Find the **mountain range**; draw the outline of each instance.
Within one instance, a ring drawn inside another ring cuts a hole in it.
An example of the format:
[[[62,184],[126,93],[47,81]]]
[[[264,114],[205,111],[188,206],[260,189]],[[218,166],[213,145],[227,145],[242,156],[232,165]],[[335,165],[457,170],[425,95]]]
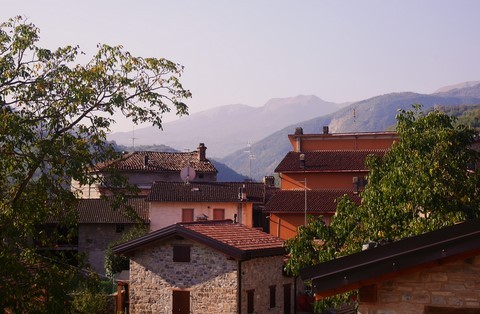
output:
[[[410,110],[413,104],[420,104],[425,109],[438,105],[449,106],[472,104],[480,104],[480,82],[468,82],[438,89],[434,94],[421,94],[412,92],[392,93],[378,96],[348,104],[338,104],[324,101],[315,96],[300,96],[282,99],[276,98],[257,108],[244,105],[228,105],[208,110],[171,122],[165,123],[163,133],[150,127],[137,130],[135,136],[150,144],[163,144],[181,150],[186,147],[194,150],[201,142],[206,144],[208,157],[225,165],[242,175],[250,176],[255,180],[259,180],[264,176],[273,174],[275,168],[288,151],[292,149],[287,136],[295,131],[295,127],[302,127],[305,133],[323,133],[323,126],[328,126],[331,133],[350,132],[364,132],[383,131],[395,124],[395,118],[399,109]],[[131,132],[122,132],[109,135],[109,139],[127,146],[132,136]]]
[[[261,107],[253,107],[241,104],[227,105],[196,113],[181,118],[175,121],[163,123],[163,131],[154,127],[148,127],[136,130],[134,136],[136,138],[135,142],[141,145],[163,144],[174,148],[180,151],[195,150],[200,142],[206,144],[209,158],[221,158],[237,150],[247,146],[247,143],[253,143],[282,128],[296,122],[331,113],[339,109],[342,105],[324,101],[315,96],[305,96],[302,95],[290,98],[273,98]],[[133,136],[132,132],[118,132],[109,135],[108,139],[114,141],[120,145],[131,145]]]

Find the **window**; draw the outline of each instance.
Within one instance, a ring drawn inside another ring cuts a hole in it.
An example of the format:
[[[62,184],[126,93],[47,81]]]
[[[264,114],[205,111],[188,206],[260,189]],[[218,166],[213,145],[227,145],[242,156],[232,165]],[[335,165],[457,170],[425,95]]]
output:
[[[225,219],[225,211],[224,209],[216,208],[214,209],[213,210],[213,220],[221,220]]]
[[[190,262],[190,246],[186,245],[178,245],[173,247],[173,261],[176,262]]]
[[[254,313],[254,290],[247,290],[247,313]]]
[[[125,225],[123,224],[116,224],[116,233],[122,233],[124,231],[125,227]]]
[[[194,209],[192,208],[185,208],[183,209],[182,210],[182,222],[193,222],[194,220]]]
[[[271,286],[269,287],[270,295],[270,308],[275,308],[276,306],[276,286]]]

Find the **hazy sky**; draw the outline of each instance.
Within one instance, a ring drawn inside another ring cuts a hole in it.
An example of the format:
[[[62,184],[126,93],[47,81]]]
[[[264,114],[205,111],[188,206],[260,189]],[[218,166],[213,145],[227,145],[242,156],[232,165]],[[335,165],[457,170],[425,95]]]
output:
[[[0,21],[21,14],[41,29],[41,45],[51,49],[69,44],[78,45],[91,56],[97,43],[120,44],[136,55],[168,58],[185,66],[182,84],[193,92],[193,98],[187,102],[191,113],[218,106],[239,103],[260,107],[271,98],[313,94],[327,101],[342,102],[359,100],[386,93],[408,91],[431,93],[442,86],[480,79],[480,0],[417,0],[385,1],[381,0],[321,1],[309,1],[249,0],[245,1],[209,0],[130,1],[84,0],[73,1],[59,0],[0,0]]]

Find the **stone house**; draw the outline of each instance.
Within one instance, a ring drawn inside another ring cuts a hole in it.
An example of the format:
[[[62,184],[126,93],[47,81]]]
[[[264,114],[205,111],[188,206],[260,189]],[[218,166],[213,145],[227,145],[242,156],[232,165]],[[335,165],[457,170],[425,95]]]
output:
[[[307,268],[301,271],[301,279],[312,281],[314,291],[317,299],[353,290],[359,289],[359,313],[369,314],[382,313],[480,313],[480,219],[474,219],[441,229],[379,246],[331,261]]]
[[[154,181],[160,181],[181,182],[186,180],[194,182],[212,182],[217,180],[217,170],[211,162],[206,156],[206,151],[207,147],[201,142],[196,151],[190,152],[166,152],[138,151],[125,153],[118,159],[96,165],[93,172],[104,178],[105,183],[101,185],[80,186],[77,181],[72,182],[72,189],[80,192],[82,198],[98,198],[102,195],[112,195],[111,186],[108,185],[108,178],[112,170],[116,171],[120,174],[127,178],[129,183],[136,186],[139,190],[139,195],[148,195]],[[188,177],[182,178],[181,173],[183,169]]]
[[[262,214],[262,208],[268,198],[275,189],[274,182],[266,180],[266,183],[243,182],[191,182],[187,183],[181,182],[155,182],[146,200],[149,204],[150,231],[154,231],[179,222],[189,222],[199,220],[218,220],[231,219],[250,227],[262,227],[264,220]]]
[[[283,266],[285,252],[282,240],[266,233],[229,220],[217,220],[175,224],[152,232],[147,235],[119,245],[113,248],[114,253],[130,256],[130,275],[129,300],[131,313],[292,313],[294,308],[295,279],[284,275]]]
[[[148,225],[148,204],[143,197],[129,198],[124,206],[114,210],[111,200],[105,199],[83,199],[79,200],[78,208],[78,238],[77,251],[86,255],[89,263],[92,267],[94,271],[101,275],[105,274],[104,260],[107,247],[113,242],[119,240],[123,233],[136,225]]]
[[[354,201],[359,202],[358,194],[366,184],[366,177],[368,173],[365,163],[367,156],[372,155],[383,156],[385,153],[398,138],[396,132],[335,133],[329,133],[328,127],[324,127],[324,132],[320,134],[304,134],[302,128],[297,128],[294,134],[289,134],[288,137],[292,147],[292,151],[288,152],[275,169],[281,180],[281,193],[276,193],[265,206],[265,212],[269,217],[269,229],[271,234],[287,239],[295,236],[297,227],[305,223],[305,213],[315,215],[322,215],[328,224],[330,218],[335,212],[337,198],[346,194]]]

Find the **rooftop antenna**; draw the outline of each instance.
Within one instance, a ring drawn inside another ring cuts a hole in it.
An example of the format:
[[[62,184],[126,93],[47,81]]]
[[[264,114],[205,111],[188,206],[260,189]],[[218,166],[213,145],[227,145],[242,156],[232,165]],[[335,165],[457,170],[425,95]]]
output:
[[[132,143],[133,149],[135,152],[135,139],[137,139],[135,136],[135,125],[133,125],[132,136]]]
[[[252,180],[252,172],[251,174],[252,166],[252,160],[255,159],[255,155],[252,153],[251,146],[252,146],[250,141],[248,141],[247,144],[248,150],[247,150],[243,152],[248,153],[249,165],[249,179]]]
[[[353,123],[356,123],[356,108],[353,108]]]
[[[194,168],[189,165],[189,166],[183,168],[180,172],[180,176],[182,181],[186,184],[188,184],[195,179],[196,173],[194,169]]]

